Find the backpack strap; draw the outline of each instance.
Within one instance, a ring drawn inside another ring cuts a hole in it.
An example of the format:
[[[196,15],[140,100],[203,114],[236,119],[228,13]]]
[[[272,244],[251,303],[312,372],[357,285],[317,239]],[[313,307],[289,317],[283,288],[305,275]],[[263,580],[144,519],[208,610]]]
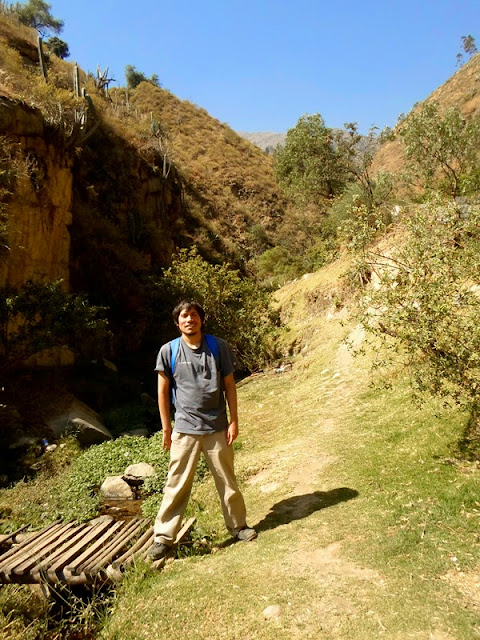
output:
[[[181,337],[176,338],[170,342],[170,370],[172,378],[173,378],[174,369],[176,360],[178,353],[178,349],[179,351]]]
[[[204,334],[205,341],[206,341],[208,346],[214,357],[217,365],[217,369],[220,369],[219,362],[220,351],[218,342],[215,336],[208,334]]]

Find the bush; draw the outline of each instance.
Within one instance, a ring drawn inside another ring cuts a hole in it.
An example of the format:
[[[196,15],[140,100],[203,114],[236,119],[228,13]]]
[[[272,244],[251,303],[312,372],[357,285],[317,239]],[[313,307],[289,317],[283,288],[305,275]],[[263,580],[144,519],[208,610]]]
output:
[[[277,321],[270,304],[269,294],[263,290],[252,280],[242,277],[238,271],[231,269],[229,265],[213,265],[207,262],[194,250],[181,250],[170,268],[164,271],[164,280],[155,282],[153,295],[157,297],[158,302],[167,300],[171,301],[171,309],[180,299],[197,299],[205,309],[207,331],[228,341],[243,367],[253,370],[260,368],[270,356],[270,341],[276,330],[275,325]]]
[[[162,448],[162,433],[158,432],[150,438],[136,437],[123,437],[91,447],[74,461],[67,475],[58,488],[58,501],[50,506],[49,518],[54,519],[59,517],[65,520],[85,521],[97,515],[98,508],[100,501],[98,490],[106,477],[114,475],[122,475],[128,465],[144,462],[152,465],[155,469],[163,487],[168,468],[169,458],[169,453]]]
[[[446,204],[431,203],[417,208],[407,220],[401,247],[386,257],[377,253],[370,255],[370,266],[379,276],[380,284],[365,300],[363,320],[366,329],[374,334],[387,349],[381,354],[387,363],[401,359],[411,373],[415,387],[420,394],[428,392],[442,397],[447,401],[452,399],[471,412],[475,424],[480,405],[480,327],[478,320],[480,313],[480,209],[471,205],[460,210],[454,203]]]
[[[107,323],[103,316],[104,308],[90,305],[85,295],[71,294],[63,290],[60,281],[45,283],[28,282],[17,291],[6,288],[0,289],[0,351],[3,355],[3,361],[0,367],[0,375],[4,374],[32,354],[44,348],[55,346],[68,346],[80,355],[97,355],[107,335]]]

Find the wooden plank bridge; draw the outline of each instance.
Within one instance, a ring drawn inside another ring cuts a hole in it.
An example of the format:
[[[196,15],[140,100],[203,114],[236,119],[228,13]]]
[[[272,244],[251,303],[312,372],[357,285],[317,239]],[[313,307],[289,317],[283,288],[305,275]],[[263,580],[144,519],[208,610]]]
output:
[[[22,534],[24,539],[19,544],[14,544],[17,535],[24,531],[25,527],[8,535],[0,536],[0,544],[11,547],[0,556],[0,583],[21,583],[25,584],[44,583],[65,583],[71,585],[82,585],[114,582],[122,578],[124,570],[137,559],[148,560],[147,552],[153,541],[153,527],[148,519],[136,519],[128,521],[102,521],[92,524],[54,523],[42,530],[31,534]],[[175,542],[176,547],[195,523],[195,518],[191,518],[182,527]],[[165,558],[151,563],[153,569],[160,569],[166,563]]]

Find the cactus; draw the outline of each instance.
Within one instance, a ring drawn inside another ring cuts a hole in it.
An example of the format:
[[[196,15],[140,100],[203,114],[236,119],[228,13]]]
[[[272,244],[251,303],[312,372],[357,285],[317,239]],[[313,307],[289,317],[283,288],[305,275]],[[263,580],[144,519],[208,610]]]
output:
[[[48,82],[48,77],[43,50],[43,44],[42,37],[38,35],[37,41],[38,53],[39,57],[39,61],[42,73],[43,76],[46,82]]]
[[[80,85],[79,68],[77,64],[78,63],[75,63],[73,69],[73,82],[74,94],[76,97],[80,97]]]

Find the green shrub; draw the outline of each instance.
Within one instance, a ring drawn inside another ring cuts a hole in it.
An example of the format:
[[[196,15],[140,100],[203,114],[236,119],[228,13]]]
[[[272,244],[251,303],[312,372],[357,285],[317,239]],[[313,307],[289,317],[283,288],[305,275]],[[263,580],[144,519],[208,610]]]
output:
[[[270,305],[270,296],[252,280],[241,276],[239,271],[231,269],[228,264],[212,265],[206,261],[194,250],[182,250],[174,260],[172,266],[164,272],[163,280],[154,282],[152,295],[157,298],[157,306],[165,306],[165,300],[170,301],[171,308],[183,298],[198,300],[206,310],[206,330],[228,341],[239,360],[242,367],[254,370],[260,368],[270,356],[270,340],[276,332],[277,319]]]
[[[50,511],[49,516],[53,519],[59,517],[66,520],[84,521],[96,516],[100,501],[98,490],[106,477],[114,475],[121,475],[127,466],[141,462],[145,462],[152,465],[155,469],[159,478],[166,478],[170,454],[162,449],[162,433],[159,432],[147,439],[143,437],[123,437],[91,447],[74,461],[67,475],[58,488],[58,497],[56,504],[50,505]]]
[[[65,292],[60,281],[40,283],[28,282],[17,291],[3,286],[0,290],[0,350],[3,354],[3,362],[0,368],[0,375],[37,351],[52,346],[70,346],[77,354],[88,356],[97,355],[107,335],[107,324],[103,316],[104,308],[91,305],[85,295],[77,295]],[[11,327],[17,327],[14,332]]]

